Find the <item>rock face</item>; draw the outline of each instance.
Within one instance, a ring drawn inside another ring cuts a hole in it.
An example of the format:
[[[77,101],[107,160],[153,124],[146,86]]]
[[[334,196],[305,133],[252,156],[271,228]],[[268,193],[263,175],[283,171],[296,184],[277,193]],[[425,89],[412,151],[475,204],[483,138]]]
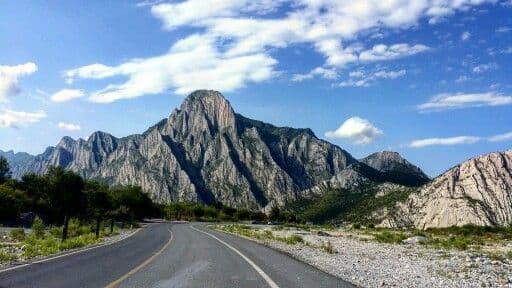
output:
[[[455,225],[459,226],[467,224],[484,225],[491,226],[512,224],[512,150],[501,153],[491,153],[471,159],[449,170],[426,185],[417,193],[412,193],[406,201],[397,205],[394,210],[389,213],[380,226],[402,227],[409,226],[424,229],[431,227],[447,227]]]
[[[374,153],[360,160],[363,163],[385,174],[393,182],[399,182],[409,186],[420,186],[430,181],[430,178],[418,167],[410,163],[396,152],[386,151]]]
[[[275,126],[247,118],[235,113],[227,100],[219,92],[202,90],[192,93],[168,118],[161,121],[142,134],[119,138],[103,132],[95,132],[87,140],[65,137],[54,147],[50,147],[42,154],[30,157],[12,166],[15,178],[28,172],[43,173],[51,166],[60,166],[77,172],[85,177],[102,179],[111,184],[138,184],[157,201],[190,201],[208,204],[217,201],[235,207],[260,208],[275,204],[280,205],[309,193],[309,189],[332,179],[350,186],[360,178],[382,181],[382,173],[356,160],[347,152],[336,146],[317,138],[310,129],[297,129]],[[361,176],[360,171],[346,168],[364,166],[367,173]]]

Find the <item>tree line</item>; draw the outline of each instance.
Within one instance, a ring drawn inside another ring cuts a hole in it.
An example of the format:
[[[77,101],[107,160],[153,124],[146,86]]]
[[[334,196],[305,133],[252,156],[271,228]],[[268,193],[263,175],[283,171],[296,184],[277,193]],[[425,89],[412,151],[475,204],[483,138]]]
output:
[[[218,202],[208,206],[190,202],[173,202],[175,203],[160,204],[161,217],[168,220],[189,221],[204,221],[208,222],[225,221],[242,221],[246,220],[263,221],[268,220],[268,217],[260,211],[255,211],[242,208],[238,209],[223,205],[222,203]]]
[[[75,172],[65,170],[59,167],[50,167],[44,175],[30,173],[23,176],[20,180],[12,179],[11,174],[7,160],[0,156],[0,223],[10,225],[22,225],[22,218],[29,212],[38,216],[48,225],[63,225],[62,239],[67,239],[69,222],[71,218],[77,218],[85,222],[95,222],[95,232],[98,237],[102,221],[110,221],[111,232],[115,221],[132,222],[148,217],[158,217],[170,220],[205,221],[248,221],[297,222],[296,214],[273,206],[268,215],[261,212],[242,208],[238,209],[226,206],[219,202],[207,206],[196,203],[178,202],[162,204],[153,203],[146,193],[138,186],[118,186],[110,187],[100,181],[85,179]]]
[[[0,223],[10,225],[22,225],[23,219],[30,215],[37,215],[48,225],[62,225],[62,241],[67,238],[70,218],[76,218],[88,222],[95,221],[95,232],[98,237],[102,221],[110,221],[111,232],[113,230],[115,221],[132,222],[146,217],[150,217],[159,214],[158,208],[141,188],[137,186],[119,186],[111,187],[99,181],[85,179],[75,172],[65,170],[59,167],[50,167],[44,175],[39,175],[32,173],[24,175],[20,180],[12,179],[8,163],[4,157],[0,157]]]

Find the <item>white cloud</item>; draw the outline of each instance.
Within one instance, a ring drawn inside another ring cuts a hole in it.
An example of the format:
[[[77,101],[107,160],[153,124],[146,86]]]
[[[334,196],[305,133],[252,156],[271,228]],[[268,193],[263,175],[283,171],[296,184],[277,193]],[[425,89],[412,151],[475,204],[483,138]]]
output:
[[[412,141],[409,145],[409,147],[416,148],[420,148],[430,146],[435,146],[439,145],[446,146],[466,144],[472,144],[477,142],[481,139],[479,137],[467,136],[456,136],[458,137],[440,138],[431,138],[416,140]]]
[[[410,45],[402,43],[400,44],[396,44],[389,46],[383,44],[375,45],[371,50],[367,50],[360,53],[359,58],[362,61],[377,61],[390,60],[400,58],[417,54],[428,50],[430,48],[422,44]]]
[[[83,97],[85,95],[83,91],[74,89],[64,89],[55,93],[51,96],[51,100],[54,102],[66,102],[74,99]]]
[[[325,79],[334,79],[338,77],[338,75],[335,69],[329,68],[320,67],[316,67],[308,73],[306,74],[294,74],[292,77],[292,81],[299,82],[306,80],[308,80],[314,78],[315,76],[319,76]]]
[[[354,143],[360,145],[365,145],[373,143],[380,137],[383,135],[383,131],[374,126],[369,120],[356,117],[351,117],[344,122],[335,130],[326,132],[325,136],[330,138],[349,139]]]
[[[507,26],[503,26],[498,28],[494,31],[497,33],[507,33],[511,31],[512,31],[512,28]]]
[[[471,33],[468,31],[464,31],[461,35],[461,40],[465,41],[469,40],[470,36],[471,38]]]
[[[134,59],[118,66],[108,66],[100,64],[94,64],[64,72],[66,77],[72,79],[76,78],[101,79],[116,76],[125,76],[129,79],[122,84],[112,84],[100,90],[93,92],[89,98],[92,102],[107,103],[122,99],[133,98],[148,94],[155,94],[164,92],[174,87],[175,93],[183,95],[198,89],[213,89],[228,92],[244,86],[246,82],[260,82],[266,80],[275,75],[273,67],[277,62],[272,58],[262,53],[231,57],[227,57],[215,47],[212,39],[208,42],[199,35],[194,35],[176,42],[168,53],[157,57],[142,59]]]
[[[460,76],[454,81],[457,83],[461,83],[469,81],[471,79],[467,76],[464,75]]]
[[[0,65],[0,102],[6,101],[8,97],[14,95],[18,93],[20,89],[18,85],[19,78],[29,75],[37,71],[37,65],[31,62],[27,63],[13,66]]]
[[[258,14],[265,14],[274,10],[284,2],[283,0],[216,0],[206,3],[201,0],[193,0],[177,3],[165,3],[151,6],[151,13],[158,18],[164,23],[164,28],[170,30],[185,25],[197,25],[198,23],[207,19],[236,16],[241,13],[254,12]]]
[[[403,76],[406,74],[406,70],[402,69],[403,70],[393,71],[384,71],[386,70],[377,71],[377,72],[373,74],[376,78],[391,79],[395,79]]]
[[[349,73],[349,79],[341,82],[339,85],[342,87],[367,87],[371,85],[379,79],[395,79],[406,75],[406,70],[402,69],[397,71],[381,70],[371,73],[367,73],[361,70],[357,71],[353,71]]]
[[[198,34],[190,35],[173,44],[169,52],[159,56],[140,59],[133,59],[115,66],[98,63],[70,70],[65,73],[66,82],[70,83],[78,78],[93,79],[102,79],[118,76],[127,78],[125,82],[111,84],[91,94],[90,100],[98,102],[107,102],[159,93],[172,89],[179,94],[185,94],[195,89],[206,88],[229,91],[244,87],[247,83],[266,81],[276,74],[275,67],[278,62],[270,54],[276,49],[283,49],[294,44],[308,44],[325,57],[325,62],[320,66],[324,69],[340,68],[350,63],[390,60],[417,54],[428,50],[427,45],[402,43],[394,44],[379,44],[369,48],[354,42],[359,36],[370,37],[368,31],[381,31],[387,29],[407,29],[418,24],[421,19],[438,20],[449,15],[492,0],[446,0],[392,1],[367,0],[351,1],[323,0],[217,0],[206,3],[202,0],[190,0],[178,2],[151,4],[145,1],[143,5],[151,5],[151,13],[162,21],[164,29],[171,30],[189,26]],[[298,75],[295,80],[303,80],[314,76],[333,77],[334,73],[314,75],[307,73]],[[285,5],[289,11],[285,14],[269,13]]]
[[[474,67],[473,70],[474,73],[483,73],[487,71],[496,70],[500,67],[495,63],[488,63],[486,64],[481,64]]]
[[[507,132],[509,133],[500,134],[492,136],[488,138],[488,141],[493,142],[509,141],[512,140],[512,132]]]
[[[3,109],[0,114],[0,128],[14,127],[15,128],[38,122],[42,119],[46,117],[46,113],[43,111],[29,112],[19,111],[15,111],[8,109]]]
[[[495,106],[512,105],[512,96],[501,95],[494,92],[488,92],[486,93],[481,93],[451,94],[445,93],[434,96],[427,102],[417,106],[418,110],[423,111],[437,111],[451,109],[472,107]]]
[[[81,129],[81,127],[79,125],[70,123],[60,122],[57,125],[58,128],[65,130],[74,132],[75,131],[80,131]]]
[[[495,142],[512,141],[512,132],[500,134],[488,137],[460,136],[444,138],[430,138],[410,141],[409,147],[416,148],[420,148],[428,146],[433,146],[440,145],[447,146],[451,145],[472,144],[484,140],[491,142]]]

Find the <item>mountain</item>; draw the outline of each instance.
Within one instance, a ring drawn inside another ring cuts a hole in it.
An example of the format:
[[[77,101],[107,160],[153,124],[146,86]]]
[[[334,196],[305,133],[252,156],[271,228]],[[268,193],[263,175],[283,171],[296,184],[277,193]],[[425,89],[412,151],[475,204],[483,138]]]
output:
[[[95,132],[87,140],[65,137],[54,147],[50,147],[42,154],[30,157],[13,165],[14,176],[19,178],[26,172],[44,173],[50,166],[60,166],[77,172],[85,177],[101,179],[110,184],[138,184],[158,202],[178,201],[190,201],[209,204],[217,201],[235,207],[260,208],[275,204],[281,206],[290,201],[309,195],[311,189],[330,181],[347,186],[357,185],[360,180],[382,182],[390,180],[400,184],[409,184],[389,178],[389,173],[380,172],[361,162],[339,147],[317,138],[311,130],[280,127],[247,118],[235,113],[229,102],[217,91],[200,90],[193,93],[186,98],[179,109],[174,110],[167,119],[163,119],[143,133],[122,138],[117,138],[105,132]]]
[[[408,186],[420,186],[430,181],[430,178],[418,167],[410,163],[397,152],[385,151],[373,153],[359,161],[385,174],[389,182],[395,182],[402,183]]]
[[[10,151],[5,152],[0,150],[0,156],[6,158],[9,163],[11,170],[16,172],[17,173],[23,173],[25,165],[33,160],[34,156],[27,153],[23,152],[14,153],[12,150]],[[17,175],[12,175],[17,178],[18,178],[19,174],[15,174]]]
[[[512,224],[512,149],[503,153],[495,152],[470,159],[452,168],[421,188],[419,192],[410,194],[408,198],[391,209],[382,213],[386,214],[380,226],[395,227],[415,227],[421,229],[432,227],[447,227],[455,225],[459,226],[469,224],[488,226],[502,226]]]

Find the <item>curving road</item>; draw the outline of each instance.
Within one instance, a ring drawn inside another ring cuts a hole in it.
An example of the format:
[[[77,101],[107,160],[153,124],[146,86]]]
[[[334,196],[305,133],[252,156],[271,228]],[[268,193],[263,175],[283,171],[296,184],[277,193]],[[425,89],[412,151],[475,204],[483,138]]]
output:
[[[354,287],[349,283],[330,275],[279,252],[245,239],[211,230],[200,224],[178,224],[163,223],[149,225],[128,239],[109,245],[4,272],[0,272],[0,287],[167,287],[340,287]]]

